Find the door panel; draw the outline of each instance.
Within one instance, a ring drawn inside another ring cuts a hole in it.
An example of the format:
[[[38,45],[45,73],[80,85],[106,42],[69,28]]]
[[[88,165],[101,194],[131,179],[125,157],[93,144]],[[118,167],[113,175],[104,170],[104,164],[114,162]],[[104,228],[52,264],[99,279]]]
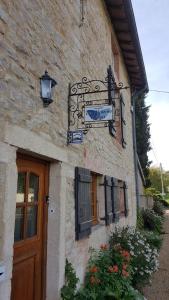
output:
[[[18,175],[18,179],[16,201],[15,233],[14,236],[14,253],[13,266],[12,289],[11,300],[43,300],[45,291],[45,275],[44,277],[45,269],[44,265],[45,261],[44,257],[46,250],[46,239],[45,235],[47,222],[46,218],[47,214],[47,206],[44,200],[48,189],[47,185],[48,179],[48,167],[47,163],[28,159],[23,159],[19,158],[17,161]]]
[[[15,298],[13,299],[25,299],[30,300],[34,299],[34,284],[33,280],[35,276],[34,272],[35,262],[35,256],[29,257],[22,261],[19,261],[15,266],[13,272],[13,289],[15,294],[14,295]],[[26,269],[26,273],[25,271]]]

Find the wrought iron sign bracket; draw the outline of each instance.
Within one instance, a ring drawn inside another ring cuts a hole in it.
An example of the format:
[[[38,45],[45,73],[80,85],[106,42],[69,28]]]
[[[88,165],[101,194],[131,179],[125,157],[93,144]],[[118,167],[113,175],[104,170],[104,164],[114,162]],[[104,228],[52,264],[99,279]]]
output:
[[[87,133],[90,128],[101,128],[109,126],[109,122],[113,120],[113,112],[115,112],[115,103],[116,99],[119,99],[121,90],[127,89],[130,87],[124,86],[122,82],[116,83],[112,72],[111,65],[107,70],[107,77],[103,80],[88,80],[87,77],[83,77],[81,81],[69,86],[68,105],[68,127],[67,142],[68,144],[73,143],[82,143],[83,139],[83,135]]]

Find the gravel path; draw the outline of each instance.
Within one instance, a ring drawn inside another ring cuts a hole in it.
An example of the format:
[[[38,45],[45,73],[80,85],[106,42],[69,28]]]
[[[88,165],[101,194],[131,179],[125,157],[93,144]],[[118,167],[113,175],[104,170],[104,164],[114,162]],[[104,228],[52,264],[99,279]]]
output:
[[[165,233],[163,242],[162,247],[160,253],[159,262],[160,260],[160,265],[159,269],[152,277],[152,283],[150,286],[146,286],[143,290],[145,296],[147,300],[169,300],[169,210],[167,210],[166,213],[166,218],[164,226],[164,229]]]

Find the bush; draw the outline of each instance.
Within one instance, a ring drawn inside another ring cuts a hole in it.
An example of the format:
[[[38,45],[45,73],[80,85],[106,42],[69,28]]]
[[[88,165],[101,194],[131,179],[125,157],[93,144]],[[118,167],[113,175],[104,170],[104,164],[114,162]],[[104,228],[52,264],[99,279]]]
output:
[[[160,203],[162,203],[164,207],[169,207],[169,205],[168,201],[167,201],[164,199],[158,201],[160,201]]]
[[[79,280],[76,276],[76,274],[71,264],[71,262],[70,264],[66,258],[65,273],[65,285],[62,287],[61,292],[61,296],[63,300],[74,300],[76,296],[76,287]]]
[[[99,296],[99,294],[94,292],[91,289],[90,291],[86,288],[81,288],[77,294],[77,300],[123,300],[145,300],[144,296],[137,290],[132,287],[133,286],[128,286],[124,293],[123,298],[115,296],[114,295],[111,291],[109,291],[109,295],[107,294],[106,296],[101,293]]]
[[[121,248],[110,248],[106,245],[101,245],[101,250],[91,250],[91,256],[89,260],[87,273],[86,276],[85,287],[90,291],[94,298],[90,298],[99,300],[102,299],[110,299],[107,297],[111,297],[111,299],[124,299],[126,291],[128,291],[130,285],[131,279],[131,269],[129,264],[129,260],[130,254],[126,251]]]
[[[137,227],[139,230],[143,230],[144,228],[144,221],[142,211],[142,209],[138,209],[137,212]]]
[[[163,239],[162,238],[159,234],[152,231],[144,231],[142,232],[146,239],[146,240],[151,246],[159,251],[161,247]]]
[[[158,267],[158,253],[157,249],[159,250],[161,243],[161,239],[159,234],[149,231],[140,231],[137,229],[126,227],[127,228],[117,229],[111,235],[109,245],[105,244],[101,245],[99,250],[90,249],[90,257],[88,264],[84,286],[77,291],[76,287],[79,280],[76,276],[75,272],[70,263],[66,259],[65,274],[65,284],[61,290],[61,296],[63,300],[139,300],[143,300],[144,298],[136,288],[139,288],[143,285],[148,282],[151,275]]]
[[[144,223],[144,228],[148,228],[146,229],[154,231],[160,234],[161,232],[162,234],[163,224],[163,218],[160,216],[156,215],[154,211],[151,209],[145,209],[147,210],[143,210],[142,212]]]
[[[148,282],[149,279],[151,275],[158,267],[158,263],[157,259],[158,255],[157,251],[154,247],[147,243],[146,237],[138,230],[127,227],[122,229],[117,230],[113,233],[110,241],[110,245],[119,245],[123,248],[124,248],[130,252],[131,258],[130,264],[132,269],[132,284],[135,286],[139,286],[143,285]]]
[[[161,194],[159,193],[158,193],[154,195],[153,196],[154,201],[161,201],[163,198]]]
[[[77,300],[122,300],[120,299],[128,300],[134,300],[138,299],[143,300],[144,298],[140,293],[131,286],[131,279],[132,270],[130,264],[130,253],[122,248],[119,244],[114,247],[109,247],[109,249],[107,245],[102,245],[100,250],[91,250],[91,256],[89,261],[88,266],[85,283],[85,287],[79,290],[77,294]]]
[[[156,189],[157,188],[152,187],[147,188],[145,189],[144,193],[146,196],[150,196],[156,199],[159,199],[157,198],[161,199],[162,197],[160,193],[161,192]]]
[[[160,216],[164,216],[164,207],[162,203],[160,202],[162,201],[154,201],[153,209],[156,214]]]

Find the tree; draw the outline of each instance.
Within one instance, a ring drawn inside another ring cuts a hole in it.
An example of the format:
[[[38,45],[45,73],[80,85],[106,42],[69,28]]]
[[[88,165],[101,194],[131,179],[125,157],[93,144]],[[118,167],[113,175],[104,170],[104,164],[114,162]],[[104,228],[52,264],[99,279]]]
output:
[[[150,106],[146,106],[145,102],[145,98],[146,96],[144,93],[144,95],[136,99],[135,106],[135,113],[136,129],[136,133],[137,151],[144,175],[146,179],[147,186],[151,185],[150,184],[149,177],[149,169],[151,162],[148,158],[148,153],[151,149],[150,142],[150,136],[151,138],[150,131],[150,125],[148,121],[149,115],[149,110]]]
[[[162,192],[161,174],[161,172],[160,168],[156,167],[151,167],[149,170],[149,175],[151,182],[151,186],[160,192]],[[168,193],[169,191],[169,172],[163,172],[162,176],[163,178],[164,193]]]

